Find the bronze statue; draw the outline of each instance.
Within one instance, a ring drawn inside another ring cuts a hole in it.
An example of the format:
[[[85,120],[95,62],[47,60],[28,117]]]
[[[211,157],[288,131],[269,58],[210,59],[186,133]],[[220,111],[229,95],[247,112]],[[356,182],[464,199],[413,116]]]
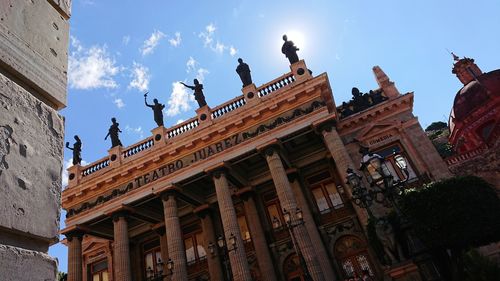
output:
[[[73,156],[72,161],[73,165],[80,165],[82,160],[81,156],[81,152],[82,144],[80,139],[77,134],[74,136],[75,142],[72,147],[69,146],[69,142],[66,142],[66,148],[67,148],[73,151]]]
[[[297,53],[296,52],[300,49],[296,47],[292,41],[288,41],[286,35],[283,35],[283,40],[285,41],[283,45],[281,50],[284,55],[289,59],[290,64],[292,64],[298,62],[299,60]]]
[[[207,105],[206,100],[205,102],[205,97],[203,93],[203,84],[200,84],[198,80],[196,79],[194,79],[194,86],[186,85],[185,83],[181,82],[180,83],[186,87],[191,89],[194,90],[194,96],[200,108]]]
[[[116,118],[113,117],[111,120],[112,121],[112,125],[111,125],[105,138],[105,141],[108,137],[108,135],[111,139],[112,145],[111,149],[112,148],[116,146],[122,146],[122,144],[119,138],[118,134],[122,132],[119,128],[119,123],[116,122]]]
[[[251,84],[252,84],[251,72],[249,67],[248,64],[244,63],[242,59],[240,57],[238,60],[239,64],[236,69],[236,71],[240,77],[241,80],[243,84],[243,87],[247,86]]]
[[[144,95],[144,101],[146,106],[152,108],[152,109],[154,113],[154,121],[156,122],[158,126],[162,126],[164,125],[163,120],[163,113],[162,111],[165,107],[165,105],[158,102],[158,101],[156,98],[153,100],[154,104],[152,105],[148,104],[147,101],[147,96],[148,92],[147,91]]]

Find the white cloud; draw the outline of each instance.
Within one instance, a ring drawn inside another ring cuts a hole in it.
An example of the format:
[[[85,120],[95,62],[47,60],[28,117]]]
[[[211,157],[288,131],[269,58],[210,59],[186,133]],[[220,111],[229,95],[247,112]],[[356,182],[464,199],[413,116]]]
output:
[[[122,42],[124,45],[128,45],[128,44],[130,41],[131,37],[128,35],[124,36],[123,35]]]
[[[106,46],[93,46],[87,49],[80,42],[77,38],[71,36],[71,43],[73,51],[70,53],[68,67],[68,80],[70,88],[79,89],[114,88],[118,87],[118,83],[114,80],[114,76],[118,74],[121,69],[116,64],[115,60],[111,58],[107,51]]]
[[[218,41],[217,42],[213,48],[213,50],[217,53],[222,54],[227,47],[223,44]]]
[[[74,165],[72,163],[73,159],[71,158],[66,161],[64,161],[62,175],[62,187],[65,188],[68,184],[69,179],[68,177],[69,175],[67,169]],[[81,166],[84,166],[89,165],[87,164],[89,163],[84,160],[81,161]]]
[[[128,125],[125,126],[125,131],[129,134],[136,134],[140,140],[144,138],[144,132],[141,126],[139,126],[135,128]]]
[[[181,34],[180,32],[176,32],[175,34],[175,38],[173,38],[169,39],[169,41],[170,45],[176,47],[180,45],[181,41]]]
[[[215,25],[212,23],[211,23],[205,27],[205,31],[204,32],[200,32],[199,37],[203,39],[204,45],[205,47],[210,46],[212,45],[213,39],[213,35],[216,29]]]
[[[229,47],[229,52],[231,56],[232,56],[236,55],[237,51],[236,48],[235,48],[232,46]]]
[[[142,92],[144,92],[148,90],[149,83],[150,79],[149,70],[148,68],[138,63],[134,62],[133,63],[133,64],[131,76],[133,78],[131,82],[129,83],[128,87],[130,88],[134,88]]]
[[[177,120],[176,124],[179,124],[185,121],[186,120],[180,119],[178,120]]]
[[[153,53],[154,50],[162,38],[166,35],[160,31],[156,30],[155,30],[148,39],[144,41],[143,45],[140,49],[141,54],[144,56]]]
[[[200,67],[197,71],[197,73],[196,78],[200,81],[198,82],[203,83],[205,76],[206,75],[210,73],[207,69],[201,68]]]
[[[125,104],[121,98],[118,98],[114,99],[113,103],[114,101],[114,103],[117,107],[118,108],[120,109],[124,107],[125,105]]]
[[[227,50],[231,56],[235,55],[237,51],[233,46],[229,46],[218,40],[214,43],[214,39],[215,31],[217,30],[216,26],[212,23],[210,23],[210,24],[206,26],[204,31],[203,31],[198,34],[199,38],[201,38],[205,47],[209,48],[213,51],[218,54],[222,54]]]
[[[186,72],[190,73],[191,71],[195,71],[197,63],[197,62],[194,58],[190,56],[187,62],[186,63]]]
[[[179,114],[182,112],[188,111],[191,107],[190,103],[194,102],[194,96],[188,92],[184,86],[178,82],[174,82],[172,85],[172,92],[167,103],[167,107],[166,112],[167,116],[174,116]]]

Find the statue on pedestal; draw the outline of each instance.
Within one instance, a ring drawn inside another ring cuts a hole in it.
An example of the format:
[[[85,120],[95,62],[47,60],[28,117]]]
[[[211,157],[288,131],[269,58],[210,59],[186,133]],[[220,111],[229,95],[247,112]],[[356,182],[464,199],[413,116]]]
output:
[[[382,244],[383,248],[385,254],[389,259],[390,264],[394,264],[398,262],[401,262],[403,258],[403,254],[402,249],[400,245],[396,240],[395,232],[390,222],[385,218],[378,218],[375,227],[376,233],[379,240]]]
[[[155,103],[151,105],[147,103],[147,93],[148,95],[147,91],[144,95],[144,101],[146,106],[152,108],[152,109],[154,113],[154,121],[156,122],[158,126],[162,126],[164,125],[163,120],[163,113],[162,111],[165,107],[165,105],[158,102],[158,101],[156,98],[152,101]]]
[[[283,40],[286,42],[284,42],[281,50],[284,55],[289,59],[290,64],[292,64],[298,62],[299,60],[297,53],[297,51],[300,49],[296,47],[292,41],[288,41],[286,35],[283,35]]]
[[[194,86],[186,85],[185,83],[181,82],[180,83],[186,87],[191,89],[194,90],[194,96],[200,108],[207,105],[206,100],[205,102],[205,97],[203,93],[203,84],[200,84],[198,80],[196,79],[194,79]]]
[[[243,87],[247,86],[251,84],[252,84],[251,72],[249,67],[248,64],[244,63],[242,59],[240,57],[238,60],[239,64],[236,69],[236,71],[240,77],[241,80],[243,84]]]
[[[67,148],[73,151],[73,155],[72,162],[73,165],[80,165],[82,160],[81,153],[82,143],[78,135],[76,135],[74,136],[75,142],[72,147],[69,146],[69,142],[66,142],[66,148]]]
[[[116,118],[113,117],[111,120],[112,121],[112,125],[111,125],[105,138],[105,141],[108,137],[108,135],[111,139],[112,145],[111,149],[112,148],[116,146],[122,146],[122,144],[119,138],[118,134],[122,132],[119,128],[119,123],[116,122]]]

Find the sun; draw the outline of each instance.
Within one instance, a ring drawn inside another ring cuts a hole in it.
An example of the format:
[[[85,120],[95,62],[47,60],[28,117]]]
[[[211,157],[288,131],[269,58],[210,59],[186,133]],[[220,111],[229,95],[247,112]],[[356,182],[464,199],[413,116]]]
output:
[[[306,46],[306,42],[304,34],[302,32],[295,30],[289,30],[283,34],[286,34],[288,38],[288,40],[291,40],[294,44],[296,46],[301,50],[303,50]]]

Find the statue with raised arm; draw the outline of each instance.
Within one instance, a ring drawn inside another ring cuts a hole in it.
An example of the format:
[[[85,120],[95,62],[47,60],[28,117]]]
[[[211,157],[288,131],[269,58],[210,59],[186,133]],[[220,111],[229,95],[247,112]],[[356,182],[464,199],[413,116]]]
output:
[[[119,123],[116,122],[116,118],[113,117],[111,120],[112,121],[112,125],[111,125],[105,138],[105,141],[108,137],[108,135],[111,139],[112,145],[111,149],[112,148],[116,146],[122,146],[122,144],[119,138],[118,134],[122,132],[119,128]]]
[[[251,84],[252,84],[251,72],[249,67],[248,64],[244,63],[242,59],[240,57],[238,60],[239,64],[236,69],[236,71],[240,77],[241,80],[243,84],[243,87],[247,86]]]
[[[299,60],[297,53],[297,51],[300,49],[296,47],[292,41],[288,41],[287,36],[285,35],[283,35],[283,40],[285,41],[283,45],[281,50],[284,55],[289,59],[290,64],[292,64],[298,62]]]
[[[180,83],[186,87],[192,89],[190,90],[194,90],[194,96],[200,108],[207,105],[206,100],[205,102],[205,97],[203,93],[203,84],[200,84],[198,80],[196,79],[194,79],[194,86],[186,85],[185,83],[181,82]]]
[[[81,141],[78,135],[76,135],[74,136],[75,142],[72,147],[69,146],[69,142],[66,142],[66,148],[67,148],[73,151],[73,155],[72,162],[73,165],[80,165],[82,160],[81,155],[82,142]]]
[[[153,99],[153,104],[151,105],[147,103],[147,96],[148,92],[147,91],[144,95],[144,101],[146,106],[151,108],[153,110],[154,114],[154,120],[157,124],[158,126],[162,126],[164,125],[163,120],[163,114],[162,110],[166,107],[164,106],[166,105],[159,103],[157,99]]]

